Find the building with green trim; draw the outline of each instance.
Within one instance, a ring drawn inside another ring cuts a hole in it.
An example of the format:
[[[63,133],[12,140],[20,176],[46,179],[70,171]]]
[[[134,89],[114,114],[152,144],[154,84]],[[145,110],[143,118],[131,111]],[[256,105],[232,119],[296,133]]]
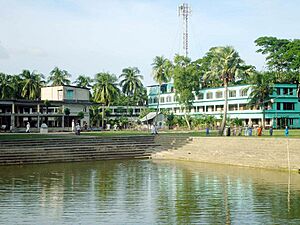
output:
[[[266,126],[272,126],[275,128],[281,128],[288,126],[291,128],[300,128],[300,104],[297,95],[297,84],[275,84],[274,93],[269,97],[273,100],[266,102],[265,110]],[[240,85],[236,86],[230,86],[228,89],[228,115],[231,119],[238,118],[243,120],[245,125],[246,124],[260,125],[263,117],[263,109],[255,105],[249,105],[251,89],[250,85]],[[195,98],[193,105],[189,113],[190,116],[212,115],[219,119],[223,113],[224,103],[224,90],[223,86],[218,88],[207,88],[201,89],[199,94]],[[184,115],[185,109],[180,106],[176,99],[175,90],[172,83],[170,83],[161,85],[160,94],[160,100],[158,97],[159,86],[157,85],[147,86],[148,102],[148,107],[156,109],[159,100],[160,102],[159,106],[160,110],[164,109],[176,115]]]

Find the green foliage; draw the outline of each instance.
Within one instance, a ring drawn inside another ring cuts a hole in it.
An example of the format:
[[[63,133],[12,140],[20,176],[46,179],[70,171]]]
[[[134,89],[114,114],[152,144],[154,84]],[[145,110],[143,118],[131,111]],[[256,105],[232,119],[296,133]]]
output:
[[[64,110],[64,114],[67,116],[71,115],[69,114],[71,113],[69,108],[65,108]]]
[[[279,39],[275,37],[261,37],[254,41],[259,48],[257,51],[258,52],[266,55],[266,62],[270,71],[275,73],[273,83],[279,82],[296,83],[298,86],[297,94],[300,99],[300,84],[299,86],[300,80],[300,39],[289,40],[287,39]]]
[[[95,79],[94,78],[95,83],[93,87],[94,92],[94,96],[93,98],[95,102],[101,103],[107,106],[109,106],[113,101],[113,99],[117,98],[119,94],[119,90],[117,87],[117,83],[116,85],[117,80],[116,76],[112,74],[102,72],[104,73],[100,73],[96,74]]]
[[[56,67],[50,72],[50,76],[48,78],[48,82],[49,82],[53,83],[50,85],[55,86],[66,85],[70,85],[71,82],[69,78],[72,76],[65,70],[62,70],[57,67]]]
[[[83,119],[84,118],[84,114],[81,110],[79,113],[78,111],[77,117],[78,115],[79,119]]]
[[[22,78],[21,83],[23,87],[21,92],[21,96],[25,98],[25,99],[34,100],[40,97],[40,92],[41,88],[44,84],[45,83],[43,79],[44,77],[43,75],[38,73],[35,71],[31,72],[28,70],[22,70],[24,71],[20,74],[21,80]]]
[[[123,80],[121,80],[120,85],[123,93],[127,95],[128,96],[135,96],[140,91],[138,90],[143,88],[143,86],[142,81],[143,77],[140,73],[139,69],[136,67],[127,67],[129,68],[125,68],[122,70],[122,74],[118,77]]]
[[[153,76],[154,80],[161,86],[163,83],[167,83],[170,80],[172,68],[172,65],[170,61],[162,56],[156,56],[153,61],[152,66]]]
[[[79,75],[81,76],[78,76],[76,80],[72,83],[75,83],[77,87],[86,88],[90,88],[92,85],[93,79],[90,78],[90,77],[83,75]]]

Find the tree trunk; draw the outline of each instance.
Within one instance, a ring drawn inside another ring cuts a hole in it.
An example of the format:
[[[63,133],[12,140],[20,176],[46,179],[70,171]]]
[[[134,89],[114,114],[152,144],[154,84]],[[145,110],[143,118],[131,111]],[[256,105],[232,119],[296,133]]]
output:
[[[228,100],[228,83],[226,82],[224,83],[225,91],[225,99],[224,108],[223,117],[220,130],[219,133],[222,136],[223,135],[226,124],[227,116]]]
[[[185,113],[184,116],[185,114],[185,119],[188,126],[189,130],[191,130],[191,126],[187,116],[186,110],[185,109]]]

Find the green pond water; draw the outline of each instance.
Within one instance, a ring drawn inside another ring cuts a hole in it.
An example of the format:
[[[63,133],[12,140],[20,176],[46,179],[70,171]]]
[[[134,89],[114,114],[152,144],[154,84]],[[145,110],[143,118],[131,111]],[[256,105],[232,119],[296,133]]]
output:
[[[216,165],[186,162],[138,160],[129,160],[127,161],[104,161],[80,163],[16,166],[0,167],[0,224],[141,224],[300,224],[300,175],[291,173]]]

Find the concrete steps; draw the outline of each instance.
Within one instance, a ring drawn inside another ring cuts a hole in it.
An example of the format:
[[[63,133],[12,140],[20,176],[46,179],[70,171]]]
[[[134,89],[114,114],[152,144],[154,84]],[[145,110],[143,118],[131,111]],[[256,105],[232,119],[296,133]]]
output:
[[[0,165],[9,165],[20,164],[39,163],[68,162],[98,160],[123,159],[145,158],[149,158],[152,152],[161,147],[160,145],[154,142],[154,136],[131,136],[125,137],[84,137],[66,138],[62,139],[58,138],[48,139],[26,140],[22,140],[0,141]]]

